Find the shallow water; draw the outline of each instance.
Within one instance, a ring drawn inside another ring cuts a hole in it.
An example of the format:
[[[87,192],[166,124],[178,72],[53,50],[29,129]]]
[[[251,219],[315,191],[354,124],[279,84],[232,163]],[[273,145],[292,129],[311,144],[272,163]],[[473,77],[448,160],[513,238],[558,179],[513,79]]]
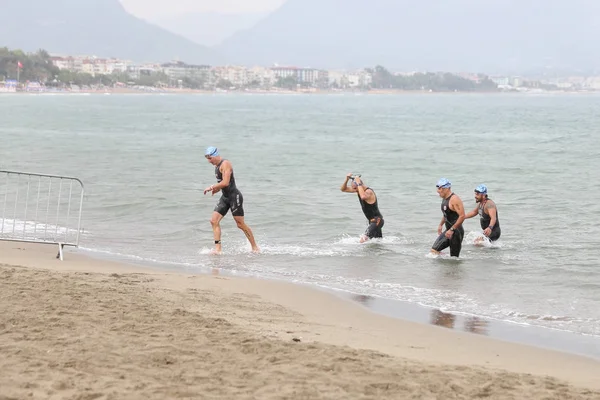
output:
[[[431,306],[443,311],[600,336],[600,272],[597,254],[600,230],[595,217],[600,213],[599,160],[600,96],[592,95],[427,95],[224,95],[0,96],[2,153],[1,169],[79,176],[86,186],[81,247],[96,254],[164,264],[172,268],[198,272],[220,267],[226,271],[303,282],[359,294]],[[452,180],[454,192],[463,198],[467,211],[475,207],[473,188],[483,182],[498,205],[503,237],[493,246],[479,247],[472,245],[480,230],[477,218],[465,221],[465,239],[460,259],[427,257],[442,213],[434,184],[442,176]],[[263,252],[259,255],[250,254],[247,241],[228,214],[222,223],[224,256],[209,256],[213,233],[208,221],[218,197],[203,196],[202,189],[214,182],[213,168],[203,157],[203,149],[211,144],[219,147],[222,155],[232,161],[238,186],[243,193],[245,214]],[[357,239],[367,226],[356,197],[338,190],[347,172],[361,173],[366,183],[376,190],[385,222],[383,240],[360,245]]]

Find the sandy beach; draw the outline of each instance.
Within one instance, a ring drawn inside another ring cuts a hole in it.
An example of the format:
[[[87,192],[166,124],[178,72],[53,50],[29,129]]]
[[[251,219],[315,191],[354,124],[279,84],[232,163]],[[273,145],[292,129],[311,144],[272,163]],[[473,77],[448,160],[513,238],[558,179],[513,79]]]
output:
[[[309,399],[600,399],[600,362],[594,359],[491,339],[486,337],[381,316],[334,295],[300,285],[219,275],[196,275],[166,271],[89,258],[73,250],[66,250],[65,261],[56,260],[56,247],[0,241],[0,399]]]

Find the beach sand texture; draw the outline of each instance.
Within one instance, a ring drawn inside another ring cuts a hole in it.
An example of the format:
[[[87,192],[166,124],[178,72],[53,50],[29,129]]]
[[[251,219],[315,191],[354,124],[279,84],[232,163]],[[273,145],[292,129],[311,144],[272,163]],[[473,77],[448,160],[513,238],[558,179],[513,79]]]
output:
[[[68,251],[63,262],[55,259],[56,247],[4,242],[0,244],[0,399],[417,399],[600,399],[600,361],[499,341],[485,337],[383,317],[328,293],[297,285],[217,275],[187,275],[92,259]]]

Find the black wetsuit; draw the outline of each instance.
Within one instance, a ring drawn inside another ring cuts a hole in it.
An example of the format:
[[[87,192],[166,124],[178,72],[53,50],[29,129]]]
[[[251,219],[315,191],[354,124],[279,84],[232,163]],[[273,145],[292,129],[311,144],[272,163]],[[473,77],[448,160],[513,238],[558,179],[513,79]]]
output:
[[[490,215],[485,212],[485,205],[488,199],[485,201],[479,204],[478,209],[478,213],[480,217],[480,224],[482,229],[484,230],[489,227],[491,220]],[[490,241],[494,241],[498,240],[501,235],[501,230],[499,220],[498,211],[496,208],[496,222],[491,232],[489,237]]]
[[[461,250],[464,233],[464,229],[462,223],[454,232],[451,239],[446,238],[445,231],[437,238],[432,247],[435,250],[439,252],[448,247],[450,247],[450,255],[453,256],[458,257]],[[443,200],[441,205],[441,209],[444,216],[446,230],[450,229],[455,224],[459,217],[458,213],[450,209],[449,205],[451,197],[455,195],[452,193],[449,197]]]
[[[384,223],[383,218],[378,208],[378,203],[377,199],[372,205],[360,198],[360,194],[361,193],[357,192],[360,204],[363,212],[365,216],[369,222],[369,224],[364,234],[369,238],[383,238],[382,229]],[[366,187],[365,191],[371,188]]]
[[[230,208],[233,216],[244,216],[243,203],[243,198],[242,194],[236,186],[234,175],[232,170],[229,185],[221,189],[222,195],[217,204],[214,210],[215,211],[224,216],[225,216]],[[225,160],[224,158],[215,168],[215,176],[219,184],[223,179],[220,167]]]

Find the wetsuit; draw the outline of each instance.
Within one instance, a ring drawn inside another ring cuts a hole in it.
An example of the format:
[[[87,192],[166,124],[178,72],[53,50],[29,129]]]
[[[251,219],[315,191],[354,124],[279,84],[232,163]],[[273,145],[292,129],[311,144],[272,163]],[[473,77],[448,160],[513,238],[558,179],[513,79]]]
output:
[[[480,217],[480,224],[482,229],[484,230],[489,227],[491,220],[490,215],[485,212],[485,205],[488,199],[485,200],[485,201],[479,204],[478,209],[478,213]],[[499,222],[498,212],[496,208],[496,222],[491,232],[489,237],[488,237],[490,241],[494,241],[498,240],[501,234],[501,230]]]
[[[242,194],[236,186],[234,175],[232,170],[229,185],[221,189],[222,195],[217,204],[214,210],[215,211],[224,216],[225,216],[230,208],[233,216],[244,216],[243,203],[243,198]],[[220,167],[225,160],[224,158],[215,168],[215,176],[219,184],[223,179]]]
[[[377,199],[372,205],[360,198],[360,193],[357,192],[360,204],[363,212],[365,216],[369,222],[369,224],[364,234],[369,238],[383,238],[382,229],[384,223],[383,218],[378,208],[378,203]],[[367,187],[365,190],[371,189]]]
[[[450,247],[450,255],[453,256],[458,257],[461,250],[464,233],[464,229],[461,224],[454,232],[451,239],[446,238],[445,231],[437,238],[432,247],[435,250],[439,252],[448,247]],[[443,200],[441,205],[441,209],[444,216],[446,230],[450,229],[455,224],[459,217],[458,213],[450,209],[449,205],[451,197],[455,195],[452,193],[449,197]]]

